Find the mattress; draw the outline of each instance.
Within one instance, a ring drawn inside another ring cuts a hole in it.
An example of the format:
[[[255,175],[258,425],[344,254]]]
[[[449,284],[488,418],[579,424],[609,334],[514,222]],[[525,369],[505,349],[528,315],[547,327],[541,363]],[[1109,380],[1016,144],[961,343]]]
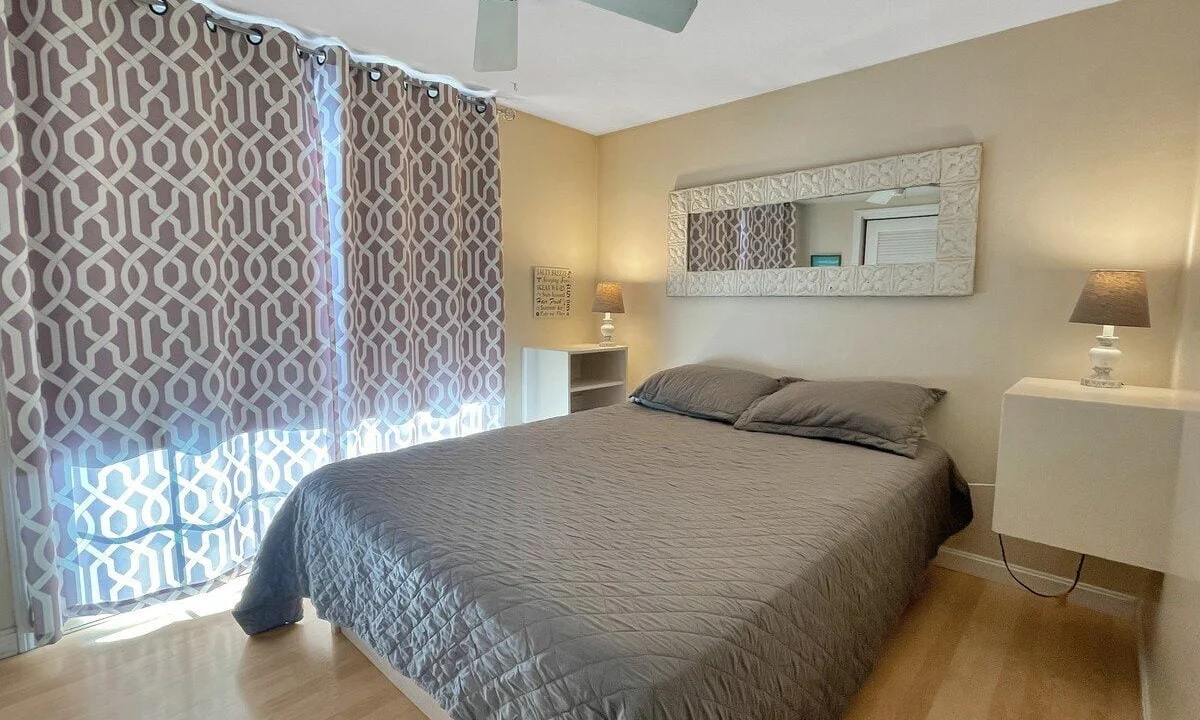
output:
[[[310,597],[320,616],[354,633],[430,694],[456,719],[819,720],[838,718],[860,685],[939,545],[971,519],[969,494],[946,452],[925,441],[915,460],[852,445],[747,431],[628,404],[332,464],[306,478],[286,501],[266,535],[235,618],[250,635],[301,620],[301,598]]]

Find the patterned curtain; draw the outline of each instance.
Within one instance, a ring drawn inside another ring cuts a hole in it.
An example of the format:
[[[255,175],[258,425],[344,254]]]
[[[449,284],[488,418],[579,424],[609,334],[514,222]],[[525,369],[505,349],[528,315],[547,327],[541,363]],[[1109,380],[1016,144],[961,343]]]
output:
[[[794,265],[795,206],[789,202],[776,204],[697,213],[689,216],[688,265],[690,271],[788,268]]]
[[[791,203],[780,203],[741,209],[740,216],[740,252],[738,269],[770,269],[791,267],[794,263],[795,229],[795,206]]]
[[[689,218],[688,259],[688,270],[695,271],[731,270],[736,268],[740,245],[738,229],[738,211],[731,209],[691,214]]]
[[[162,18],[125,0],[0,0],[0,363],[4,378],[4,424],[13,462],[9,483],[19,540],[13,552],[23,568],[37,642],[58,639],[62,617],[123,610],[207,589],[247,564],[278,504],[305,474],[332,460],[495,427],[503,418],[503,318],[500,269],[498,135],[493,110],[440,85],[437,99],[390,68],[377,83],[333,49],[324,65],[298,54],[295,37],[267,27],[258,46],[236,32],[207,30],[202,6],[175,2]]]
[[[483,398],[484,424],[493,428],[503,422],[503,341],[500,240],[498,134],[491,107],[485,111],[452,93],[439,91],[436,98],[395,72],[373,80],[365,70],[352,68],[345,52],[328,49],[325,63],[310,63],[312,91],[319,104],[332,224],[329,231],[336,264],[345,268],[346,283],[336,310],[341,384],[339,402],[351,428],[378,420],[403,421],[422,409],[438,417],[454,417],[463,405]],[[352,455],[369,438],[353,437],[350,449]]]

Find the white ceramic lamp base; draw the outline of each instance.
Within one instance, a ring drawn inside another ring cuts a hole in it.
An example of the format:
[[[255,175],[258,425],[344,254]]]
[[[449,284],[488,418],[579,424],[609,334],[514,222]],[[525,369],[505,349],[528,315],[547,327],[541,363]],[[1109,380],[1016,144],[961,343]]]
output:
[[[1088,352],[1092,365],[1092,375],[1081,379],[1081,384],[1088,387],[1107,388],[1119,388],[1123,386],[1122,382],[1113,378],[1112,373],[1122,354],[1116,346],[1119,337],[1114,335],[1115,330],[1114,326],[1104,325],[1101,335],[1096,336],[1097,344]]]
[[[603,340],[598,344],[602,347],[612,347],[616,345],[614,341],[615,325],[614,325],[611,313],[606,312],[600,329]]]

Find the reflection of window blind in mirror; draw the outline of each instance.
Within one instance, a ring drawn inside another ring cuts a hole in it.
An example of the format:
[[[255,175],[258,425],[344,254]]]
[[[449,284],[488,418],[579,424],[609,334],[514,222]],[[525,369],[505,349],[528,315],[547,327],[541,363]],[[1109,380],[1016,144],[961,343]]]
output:
[[[938,216],[934,216],[874,219],[867,220],[865,238],[865,264],[872,265],[919,263],[932,262],[936,260]]]

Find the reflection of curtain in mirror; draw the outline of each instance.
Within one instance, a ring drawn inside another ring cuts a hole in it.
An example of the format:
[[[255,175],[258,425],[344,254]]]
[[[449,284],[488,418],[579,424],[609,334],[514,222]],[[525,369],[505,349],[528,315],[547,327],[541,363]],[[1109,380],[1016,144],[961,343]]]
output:
[[[739,249],[738,210],[721,210],[694,214],[689,217],[688,266],[691,271],[708,271],[733,269],[736,265]]]
[[[790,203],[782,203],[740,209],[740,252],[736,269],[766,269],[792,267],[795,229],[795,218],[794,205]]]
[[[692,271],[783,268],[792,266],[795,225],[794,205],[788,203],[777,204],[693,214],[689,219],[688,268]]]

